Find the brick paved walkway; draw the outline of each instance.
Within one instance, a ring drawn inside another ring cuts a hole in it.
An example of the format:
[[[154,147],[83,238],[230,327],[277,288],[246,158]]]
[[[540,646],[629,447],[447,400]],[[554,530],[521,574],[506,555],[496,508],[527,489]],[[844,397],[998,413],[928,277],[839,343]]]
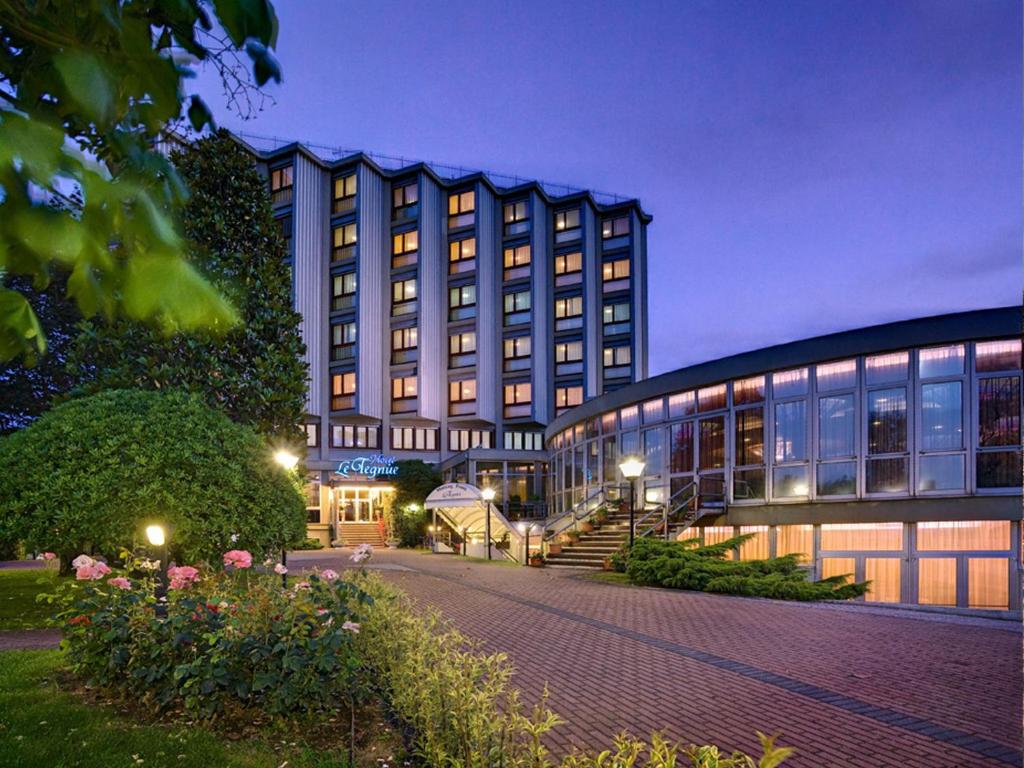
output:
[[[782,732],[781,742],[799,749],[792,768],[958,768],[1021,765],[1021,634],[1013,623],[852,610],[834,606],[793,604],[603,584],[581,579],[576,572],[467,563],[451,557],[405,552],[377,552],[374,562],[391,566],[381,573],[422,603],[442,610],[461,630],[510,655],[517,669],[515,682],[530,700],[549,683],[552,707],[570,722],[557,732],[552,746],[566,750],[573,744],[600,746],[621,728],[642,734],[664,728],[672,738],[715,743],[727,749],[757,750],[753,731]],[[342,553],[305,553],[291,556],[289,565],[345,565]]]

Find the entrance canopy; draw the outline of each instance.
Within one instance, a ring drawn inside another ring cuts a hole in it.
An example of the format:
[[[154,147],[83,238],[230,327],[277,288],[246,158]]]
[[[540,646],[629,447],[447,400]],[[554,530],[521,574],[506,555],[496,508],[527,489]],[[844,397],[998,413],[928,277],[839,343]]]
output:
[[[523,537],[512,523],[507,520],[497,507],[483,499],[481,489],[473,485],[462,483],[448,483],[435,488],[427,498],[424,505],[426,510],[431,510],[441,517],[460,534],[476,535],[495,539],[502,538],[506,531],[518,541]]]

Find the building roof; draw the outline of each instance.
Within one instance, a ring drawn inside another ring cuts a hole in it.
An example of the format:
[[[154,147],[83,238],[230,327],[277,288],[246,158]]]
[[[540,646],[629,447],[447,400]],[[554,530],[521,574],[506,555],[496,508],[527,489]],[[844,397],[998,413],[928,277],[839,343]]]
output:
[[[545,438],[549,439],[568,426],[615,409],[656,397],[763,373],[863,355],[937,344],[1018,336],[1022,333],[1022,307],[1010,306],[911,319],[829,334],[758,349],[682,368],[640,381],[595,398],[559,416],[546,427]]]

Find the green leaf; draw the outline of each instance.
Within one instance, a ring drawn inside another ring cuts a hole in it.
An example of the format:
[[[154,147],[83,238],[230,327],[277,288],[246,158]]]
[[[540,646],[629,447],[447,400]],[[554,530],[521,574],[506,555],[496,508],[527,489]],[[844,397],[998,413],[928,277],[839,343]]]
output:
[[[234,44],[240,48],[246,40],[254,39],[266,44],[272,44],[276,36],[277,21],[273,6],[266,0],[214,0],[215,13]]]
[[[198,95],[192,95],[188,112],[188,117],[193,129],[197,132],[201,131],[208,123],[212,129],[216,127],[211,113],[204,101]]]
[[[223,331],[237,323],[239,319],[234,309],[186,262],[177,256],[137,255],[128,264],[124,286],[124,307],[130,317],[146,320],[157,319],[168,330],[184,329],[189,330],[206,327]]]
[[[113,120],[116,95],[116,85],[97,56],[84,50],[72,50],[54,55],[54,64],[64,83],[70,97],[86,116],[100,124],[107,125]]]
[[[37,354],[43,354],[46,349],[44,333],[36,315],[26,299],[18,293],[0,286],[0,360],[9,360],[20,354],[25,355],[27,362],[34,363]]]

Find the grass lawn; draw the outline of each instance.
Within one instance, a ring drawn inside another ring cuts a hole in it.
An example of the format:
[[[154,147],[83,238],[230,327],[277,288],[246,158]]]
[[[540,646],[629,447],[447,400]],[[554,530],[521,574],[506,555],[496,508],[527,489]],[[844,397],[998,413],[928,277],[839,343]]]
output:
[[[0,768],[197,768],[276,768],[285,764],[289,768],[338,768],[346,763],[343,754],[337,751],[326,752],[302,746],[289,732],[269,741],[248,738],[233,741],[195,724],[145,725],[120,716],[111,706],[93,705],[61,690],[57,683],[62,661],[58,651],[13,651],[0,654]],[[377,748],[377,758],[363,750],[360,764],[379,765],[378,758],[390,757],[386,743]],[[339,726],[338,744],[343,745],[346,726]]]
[[[37,603],[35,599],[37,594],[55,591],[59,578],[55,569],[0,570],[0,631],[29,629],[44,627],[55,607],[45,603]]]

